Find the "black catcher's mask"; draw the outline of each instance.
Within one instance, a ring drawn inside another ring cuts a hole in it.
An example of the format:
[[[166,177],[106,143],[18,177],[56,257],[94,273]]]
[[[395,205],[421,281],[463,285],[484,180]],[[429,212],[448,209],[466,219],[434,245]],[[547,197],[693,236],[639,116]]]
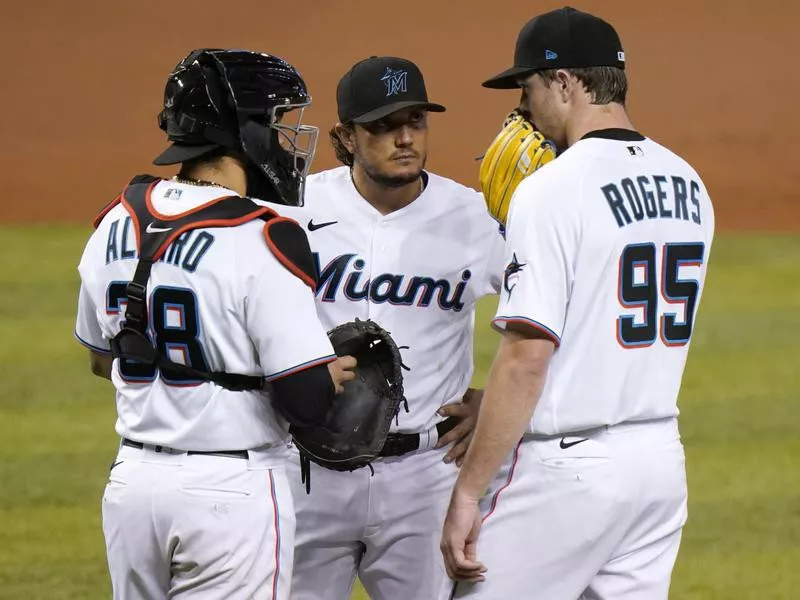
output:
[[[318,128],[302,124],[303,110],[312,103],[303,79],[294,67],[278,57],[244,50],[200,49],[193,51],[176,66],[166,83],[163,109],[159,116],[159,125],[173,144],[153,161],[158,165],[174,164],[218,153],[230,154],[242,160],[247,167],[247,196],[298,206],[302,206],[304,182],[315,152]]]

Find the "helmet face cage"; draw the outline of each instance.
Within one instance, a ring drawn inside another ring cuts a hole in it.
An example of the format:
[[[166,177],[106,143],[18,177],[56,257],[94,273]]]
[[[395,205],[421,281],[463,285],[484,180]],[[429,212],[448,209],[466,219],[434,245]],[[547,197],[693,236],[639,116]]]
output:
[[[310,97],[306,103],[288,104],[275,108],[271,113],[269,127],[275,132],[278,145],[291,156],[293,173],[299,180],[299,201],[298,205],[302,206],[305,182],[316,152],[319,131],[317,127],[302,123],[305,110],[311,103]]]
[[[302,206],[305,180],[315,153],[318,134],[318,128],[302,124],[304,109],[312,103],[304,82],[295,68],[278,57],[253,53],[228,52],[213,55],[239,119],[240,139],[245,156],[271,183],[283,203]],[[260,127],[264,127],[263,136],[257,134]],[[291,113],[296,119],[285,119]],[[254,186],[260,191],[262,186]]]
[[[242,50],[203,49],[193,51],[178,66],[171,77],[173,92],[184,101],[173,107],[165,101],[164,121],[162,127],[173,141],[213,142],[217,143],[245,159],[249,183],[247,194],[271,198],[277,193],[279,201],[291,205],[302,205],[304,183],[316,150],[318,128],[303,124],[303,115],[311,100],[302,77],[292,65],[275,56]]]

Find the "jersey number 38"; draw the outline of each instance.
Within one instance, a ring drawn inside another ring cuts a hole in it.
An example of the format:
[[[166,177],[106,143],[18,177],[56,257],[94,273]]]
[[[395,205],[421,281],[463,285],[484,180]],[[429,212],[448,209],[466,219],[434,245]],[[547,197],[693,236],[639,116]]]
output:
[[[206,358],[199,338],[200,322],[195,294],[189,289],[164,286],[159,286],[153,290],[148,301],[150,320],[148,333],[160,353],[174,361],[204,371],[208,370]],[[133,383],[145,383],[154,381],[159,374],[154,366],[123,359],[120,363],[120,374],[124,380]],[[119,314],[123,305],[126,301],[126,290],[127,282],[112,282],[107,289],[106,310],[108,314]],[[198,385],[201,381],[166,371],[161,373],[162,380],[168,385],[183,386]]]

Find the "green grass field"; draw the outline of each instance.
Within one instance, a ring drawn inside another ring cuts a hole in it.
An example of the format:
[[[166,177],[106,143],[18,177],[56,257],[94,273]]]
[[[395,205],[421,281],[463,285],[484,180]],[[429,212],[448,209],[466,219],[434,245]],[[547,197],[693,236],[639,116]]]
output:
[[[800,351],[800,237],[725,235],[717,239],[682,392],[682,430],[688,456],[690,515],[673,581],[672,599],[787,600],[800,597]],[[6,257],[0,276],[0,509],[0,599],[97,599],[110,597],[100,522],[100,499],[107,471],[116,449],[113,396],[109,383],[89,374],[86,353],[72,338],[78,280],[75,268],[88,230],[69,226],[0,227],[0,254]],[[498,340],[486,327],[492,305],[481,306],[477,381],[482,381]]]

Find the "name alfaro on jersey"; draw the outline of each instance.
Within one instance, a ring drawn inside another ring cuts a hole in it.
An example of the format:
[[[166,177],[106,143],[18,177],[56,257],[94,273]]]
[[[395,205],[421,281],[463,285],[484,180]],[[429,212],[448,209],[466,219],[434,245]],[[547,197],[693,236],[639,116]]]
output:
[[[215,239],[213,235],[207,231],[199,230],[189,230],[176,238],[171,244],[160,261],[177,266],[189,272],[194,272],[202,259],[213,244]],[[105,264],[109,264],[118,260],[138,259],[137,246],[130,215],[120,219],[114,220],[109,227],[106,248]]]
[[[465,307],[463,299],[467,284],[472,275],[470,270],[466,269],[461,272],[460,281],[454,281],[422,275],[416,275],[408,277],[404,274],[382,273],[370,278],[364,276],[365,260],[354,253],[340,255],[331,260],[324,268],[320,267],[319,253],[314,253],[319,282],[316,293],[323,302],[335,302],[341,289],[345,298],[354,301],[368,300],[378,304],[387,302],[393,305],[428,307],[435,301],[441,310],[459,312]]]

